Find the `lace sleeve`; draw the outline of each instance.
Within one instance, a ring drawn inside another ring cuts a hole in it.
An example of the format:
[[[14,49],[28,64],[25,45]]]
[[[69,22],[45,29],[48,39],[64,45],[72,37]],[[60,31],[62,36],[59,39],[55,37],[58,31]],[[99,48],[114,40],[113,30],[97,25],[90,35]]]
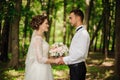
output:
[[[47,58],[45,57],[43,57],[43,41],[41,37],[37,36],[35,38],[34,44],[35,42],[34,48],[35,46],[35,57],[37,61],[37,62],[41,63],[45,63],[47,60]]]

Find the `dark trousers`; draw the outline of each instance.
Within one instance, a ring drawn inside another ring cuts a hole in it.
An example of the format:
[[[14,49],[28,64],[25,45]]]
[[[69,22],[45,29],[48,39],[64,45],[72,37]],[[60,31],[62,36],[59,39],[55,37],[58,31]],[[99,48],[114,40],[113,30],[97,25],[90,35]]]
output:
[[[70,80],[85,80],[86,74],[86,67],[85,62],[83,62],[79,63],[70,65],[68,65],[70,70]]]

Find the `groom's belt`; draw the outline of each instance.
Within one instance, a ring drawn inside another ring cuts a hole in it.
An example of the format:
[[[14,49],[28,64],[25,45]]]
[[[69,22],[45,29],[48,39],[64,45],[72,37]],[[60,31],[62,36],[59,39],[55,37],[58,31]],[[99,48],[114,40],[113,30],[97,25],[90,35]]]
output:
[[[85,64],[84,60],[83,62],[73,64],[67,65],[70,67],[74,67],[86,65]]]

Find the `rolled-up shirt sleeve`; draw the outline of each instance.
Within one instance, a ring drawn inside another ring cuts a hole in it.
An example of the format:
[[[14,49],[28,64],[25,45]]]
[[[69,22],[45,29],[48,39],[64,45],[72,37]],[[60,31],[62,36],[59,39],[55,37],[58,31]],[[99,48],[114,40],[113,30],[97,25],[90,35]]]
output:
[[[85,61],[85,60],[87,56],[89,47],[90,39],[88,34],[86,30],[83,29],[83,30],[76,33],[72,40],[69,51],[69,56],[63,57],[63,62],[64,60],[65,64],[71,64],[78,63],[84,61]]]

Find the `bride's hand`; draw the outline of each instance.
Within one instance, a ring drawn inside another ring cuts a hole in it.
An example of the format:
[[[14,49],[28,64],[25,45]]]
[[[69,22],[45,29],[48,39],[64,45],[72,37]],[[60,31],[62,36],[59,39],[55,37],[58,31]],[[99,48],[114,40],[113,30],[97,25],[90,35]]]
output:
[[[59,64],[59,63],[61,60],[61,58],[57,58],[56,60],[55,58],[55,64]]]
[[[57,64],[65,64],[62,57],[60,57],[56,59],[55,62]]]

